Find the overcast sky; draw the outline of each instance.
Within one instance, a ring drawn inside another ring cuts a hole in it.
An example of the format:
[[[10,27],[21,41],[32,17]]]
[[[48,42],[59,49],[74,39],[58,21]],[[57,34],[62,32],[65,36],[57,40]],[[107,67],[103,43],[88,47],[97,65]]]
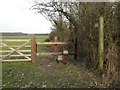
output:
[[[50,22],[43,17],[42,15],[35,13],[35,11],[30,10],[30,7],[34,4],[33,1],[34,0],[0,0],[0,32],[16,32],[31,33],[48,33],[52,30],[50,30],[51,26],[52,26]]]

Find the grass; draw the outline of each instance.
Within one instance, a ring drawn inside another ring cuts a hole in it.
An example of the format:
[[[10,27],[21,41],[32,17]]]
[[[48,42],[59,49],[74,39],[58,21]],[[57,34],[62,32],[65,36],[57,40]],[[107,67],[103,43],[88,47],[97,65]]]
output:
[[[62,63],[57,63],[55,60],[56,57],[52,56],[48,57],[42,56],[38,56],[37,59],[37,63],[33,64],[30,62],[10,62],[2,63],[2,84],[3,88],[79,88],[96,87],[100,87],[99,81],[100,83],[100,78],[96,76],[92,73],[83,67],[78,66],[74,65],[73,60],[69,59],[69,63],[66,65]],[[42,42],[49,36],[37,36],[37,40],[41,42]],[[46,50],[46,46],[40,45],[42,46],[38,46],[38,52],[44,51]],[[23,37],[22,36],[18,37],[17,36],[13,37],[8,37],[11,38],[21,38]],[[25,36],[24,38],[32,38],[29,36]],[[5,38],[4,36],[3,38]],[[7,36],[6,38],[8,38]],[[42,49],[43,48],[45,49]]]
[[[66,65],[65,65],[61,63],[58,64],[58,63],[54,61],[50,61],[52,62],[46,64],[38,62],[37,64],[33,64],[30,62],[19,62],[7,63],[3,63],[3,87],[6,88],[36,88],[34,87],[41,88],[77,88],[94,87],[98,87],[98,83],[93,74],[89,72],[84,70],[83,68],[77,67],[74,64],[70,63]]]
[[[31,39],[33,37],[29,35],[25,35],[27,36],[1,36],[0,39],[2,38],[3,39]],[[35,35],[37,41],[42,42],[50,36],[47,35]]]

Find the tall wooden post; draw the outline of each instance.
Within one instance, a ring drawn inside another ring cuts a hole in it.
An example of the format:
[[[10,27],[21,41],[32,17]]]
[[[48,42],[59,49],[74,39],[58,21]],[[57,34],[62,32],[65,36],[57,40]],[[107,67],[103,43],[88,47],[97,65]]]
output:
[[[59,50],[58,49],[58,45],[56,45],[58,44],[54,45],[54,52],[58,52]],[[57,42],[58,42],[58,37],[54,37],[54,41]]]
[[[98,54],[98,63],[99,61],[98,65],[98,69],[101,71],[103,71],[103,67],[104,55],[104,20],[102,15],[100,18],[100,24],[99,37],[99,41]]]
[[[32,44],[31,49],[31,55],[32,63],[35,63],[36,61],[36,52],[37,54],[36,50],[37,52],[36,40],[35,36],[33,36],[31,42],[31,46]]]

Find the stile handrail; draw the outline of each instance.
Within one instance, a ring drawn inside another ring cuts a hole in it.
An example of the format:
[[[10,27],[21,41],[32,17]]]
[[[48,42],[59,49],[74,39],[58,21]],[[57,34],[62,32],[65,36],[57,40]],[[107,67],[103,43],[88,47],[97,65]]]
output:
[[[68,42],[37,42],[37,44],[42,44],[55,45],[63,45],[61,44],[65,45],[63,44],[68,44]]]

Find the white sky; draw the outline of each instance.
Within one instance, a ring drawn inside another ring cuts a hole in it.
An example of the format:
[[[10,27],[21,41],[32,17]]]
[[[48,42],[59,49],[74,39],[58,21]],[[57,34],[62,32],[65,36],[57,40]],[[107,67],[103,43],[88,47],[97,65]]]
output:
[[[30,10],[30,7],[34,4],[33,0],[0,0],[0,32],[15,32],[30,33],[49,33],[51,30],[50,29],[52,25],[51,24],[48,20],[47,20],[40,14],[35,13],[35,11]]]

